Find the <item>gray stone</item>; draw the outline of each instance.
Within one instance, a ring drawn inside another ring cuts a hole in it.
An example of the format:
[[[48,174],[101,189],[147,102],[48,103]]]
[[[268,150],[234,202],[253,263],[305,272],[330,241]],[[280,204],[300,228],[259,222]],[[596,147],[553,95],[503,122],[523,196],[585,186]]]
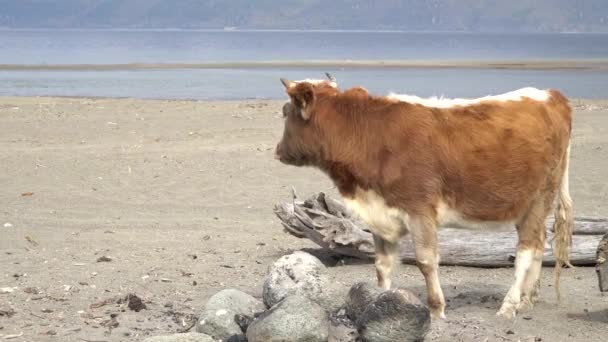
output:
[[[242,316],[250,317],[257,313],[264,311],[265,308],[262,302],[256,299],[250,295],[234,289],[227,289],[219,292],[209,299],[199,317],[196,329],[197,332],[204,333],[216,339],[220,339],[224,341],[244,341],[244,333],[238,323],[236,318]]]
[[[201,313],[196,328],[197,332],[206,334],[218,340],[234,342],[245,341],[244,334],[240,327],[235,320],[236,313],[234,311],[227,309],[219,309],[217,310],[206,310]]]
[[[315,298],[310,298],[325,309],[329,314],[334,313],[344,308],[347,290],[347,287],[341,286],[337,286],[336,284],[332,284],[328,279],[325,284],[320,294]]]
[[[176,334],[172,335],[161,336],[149,337],[143,340],[143,342],[217,342],[209,336],[204,334],[191,332],[191,333]]]
[[[340,308],[343,303],[344,296],[335,294],[336,290],[331,288],[326,268],[317,258],[305,252],[298,251],[288,255],[286,255],[277,260],[273,265],[269,267],[268,274],[263,287],[263,297],[264,303],[267,307],[271,307],[287,297],[294,295],[304,295],[321,305],[326,311],[331,312]]]
[[[286,342],[290,341],[311,342],[325,342],[328,340],[329,328],[329,317],[325,309],[305,296],[299,295],[293,295],[285,299],[264,313],[251,323],[247,331],[247,338],[249,342]]]
[[[357,342],[359,336],[355,325],[353,321],[348,318],[345,313],[345,309],[342,309],[337,312],[331,315],[330,316],[330,322],[329,335],[328,342]]]
[[[331,325],[329,331],[329,335],[328,342],[357,342],[358,335],[357,330],[353,327],[345,325]]]
[[[217,293],[210,298],[205,305],[205,310],[210,310],[229,309],[239,314],[251,316],[256,313],[264,311],[265,308],[262,302],[254,297],[244,292],[234,289],[226,289]]]
[[[349,291],[346,299],[346,303],[345,307],[346,311],[346,316],[355,322],[365,310],[369,304],[375,300],[377,296],[383,292],[383,289],[373,284],[366,282],[360,282],[354,284]]]
[[[414,294],[407,290],[403,289],[395,289],[385,291],[379,295],[371,302],[360,316],[356,323],[362,341],[373,342],[412,341],[422,341],[429,331],[431,319],[429,310]]]

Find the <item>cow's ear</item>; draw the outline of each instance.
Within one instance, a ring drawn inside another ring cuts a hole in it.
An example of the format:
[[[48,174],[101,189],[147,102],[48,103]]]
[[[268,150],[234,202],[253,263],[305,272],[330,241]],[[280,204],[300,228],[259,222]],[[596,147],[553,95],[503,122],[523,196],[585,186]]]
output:
[[[299,109],[304,120],[309,120],[312,114],[312,110],[314,106],[315,102],[315,97],[314,88],[312,84],[305,82],[299,83],[295,86],[288,89],[288,93],[290,96],[294,105]]]

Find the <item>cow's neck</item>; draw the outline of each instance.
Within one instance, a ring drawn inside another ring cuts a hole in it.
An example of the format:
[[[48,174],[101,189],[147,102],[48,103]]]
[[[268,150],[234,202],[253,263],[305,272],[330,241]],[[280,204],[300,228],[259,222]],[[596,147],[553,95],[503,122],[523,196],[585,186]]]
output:
[[[336,111],[334,107],[329,115],[320,126],[324,128],[323,136],[324,146],[319,164],[320,168],[329,175],[343,196],[352,197],[357,188],[368,189],[371,185],[367,180],[373,178],[375,170],[370,170],[370,165],[374,165],[374,158],[380,155],[385,146],[382,138],[368,133],[378,131],[378,127],[372,127],[379,124],[379,120],[362,120],[361,114]]]

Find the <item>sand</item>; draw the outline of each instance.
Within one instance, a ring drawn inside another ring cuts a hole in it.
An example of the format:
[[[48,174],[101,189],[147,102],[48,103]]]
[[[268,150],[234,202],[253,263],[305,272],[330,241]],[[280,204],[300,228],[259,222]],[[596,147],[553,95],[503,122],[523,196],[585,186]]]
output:
[[[283,123],[279,111],[283,101],[242,101],[224,102],[67,98],[24,98],[0,97],[0,287],[10,293],[0,293],[0,337],[24,333],[15,341],[139,341],[146,336],[172,333],[188,327],[209,296],[226,287],[237,288],[261,297],[261,285],[268,265],[282,255],[301,248],[316,250],[312,243],[285,234],[271,209],[276,202],[288,200],[293,185],[302,197],[317,191],[336,192],[326,176],[312,169],[287,167],[273,160],[273,149],[281,135]],[[448,303],[447,320],[433,323],[430,341],[534,341],[598,341],[606,338],[608,329],[608,297],[600,295],[593,267],[564,270],[562,278],[562,303],[556,307],[552,268],[543,269],[542,298],[534,310],[508,322],[494,315],[512,280],[512,268],[492,269],[441,267],[440,276]],[[577,215],[608,216],[608,101],[576,101],[571,169],[571,187]],[[375,280],[373,264],[323,257],[337,286],[347,287],[356,281]],[[402,265],[395,271],[394,284],[406,287],[425,298],[424,280],[415,266]],[[115,304],[90,305],[134,293],[143,298],[149,309],[135,312]],[[102,255],[112,259],[108,262],[96,262]]]

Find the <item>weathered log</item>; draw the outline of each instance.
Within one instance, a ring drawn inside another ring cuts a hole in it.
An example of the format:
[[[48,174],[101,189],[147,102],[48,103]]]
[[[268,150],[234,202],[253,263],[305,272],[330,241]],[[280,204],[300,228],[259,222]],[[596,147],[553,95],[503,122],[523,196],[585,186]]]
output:
[[[604,292],[608,292],[608,232],[602,239],[598,245],[597,249],[596,260],[596,271],[598,276],[600,291]]]
[[[322,193],[317,194],[303,202],[297,200],[294,192],[293,203],[280,203],[275,206],[275,213],[279,218],[287,232],[299,238],[308,238],[323,248],[342,255],[371,260],[375,255],[373,239],[368,226],[356,217],[340,202]],[[517,238],[516,229],[496,231],[485,231],[448,228],[441,228],[438,233],[438,240],[441,264],[486,267],[494,267],[511,266],[515,257]],[[570,262],[574,265],[591,265],[596,263],[596,247],[601,238],[601,234],[608,232],[608,220],[601,218],[576,218]],[[401,260],[405,263],[415,263],[414,249],[410,237],[405,237],[400,247]],[[556,262],[551,252],[552,230],[553,222],[551,218],[547,223],[547,239],[543,264],[552,265]]]
[[[608,230],[608,218],[582,217],[575,217],[575,226],[573,232],[574,235],[600,235],[605,234]],[[554,217],[549,217],[546,222],[546,227],[550,229],[551,232],[554,232],[553,226],[554,222]]]

